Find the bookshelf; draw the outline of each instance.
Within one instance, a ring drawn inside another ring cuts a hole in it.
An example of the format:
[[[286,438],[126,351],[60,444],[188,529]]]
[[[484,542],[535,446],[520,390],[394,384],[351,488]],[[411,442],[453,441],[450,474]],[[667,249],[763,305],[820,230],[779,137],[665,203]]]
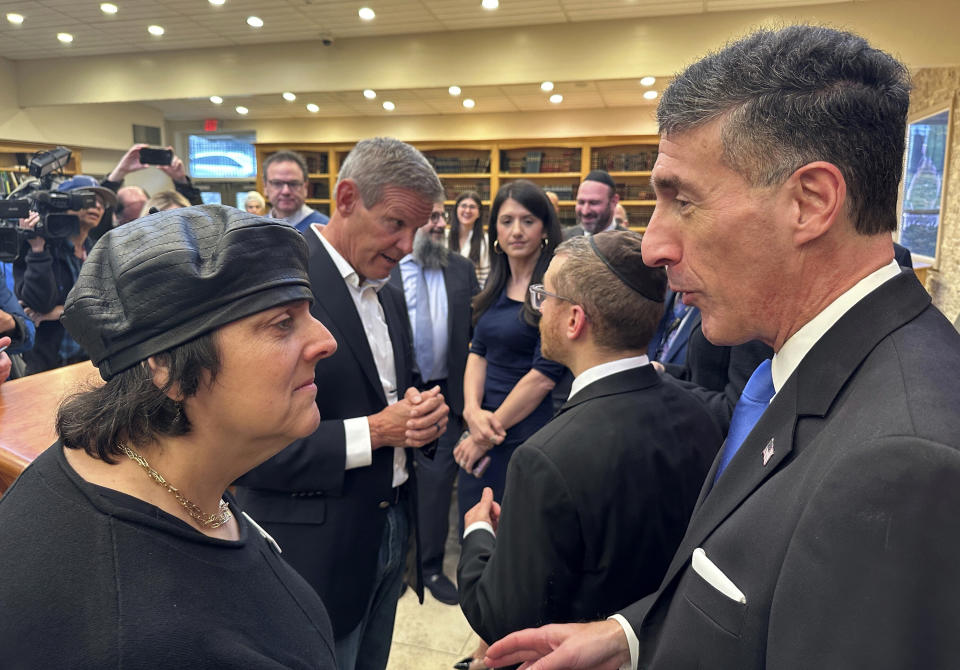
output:
[[[414,142],[437,172],[446,190],[445,202],[449,211],[458,195],[466,191],[477,191],[487,207],[500,187],[516,179],[528,179],[557,194],[560,200],[560,218],[562,226],[575,224],[575,200],[579,184],[592,169],[606,169],[614,179],[632,229],[643,232],[655,204],[649,181],[652,167],[656,159],[658,137],[654,135],[632,136],[565,138],[561,139],[442,142]],[[310,183],[307,204],[329,215],[339,167],[353,144],[303,143],[258,143],[256,147],[258,164],[257,187],[263,193],[263,161],[271,154],[283,148],[301,152],[308,160]]]
[[[58,145],[36,143],[0,142],[0,197],[5,197],[21,183],[29,177],[27,165],[35,153],[49,150],[54,148]],[[69,175],[74,175],[81,172],[81,151],[74,150],[68,163],[65,167],[63,173]]]

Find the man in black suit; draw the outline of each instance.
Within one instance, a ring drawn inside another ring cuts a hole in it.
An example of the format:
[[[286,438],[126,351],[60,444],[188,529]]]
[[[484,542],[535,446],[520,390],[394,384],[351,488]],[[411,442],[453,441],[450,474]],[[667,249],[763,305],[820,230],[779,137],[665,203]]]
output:
[[[544,355],[569,367],[575,376],[570,397],[557,416],[516,450],[509,465],[501,515],[487,488],[479,504],[465,514],[465,531],[458,573],[462,610],[482,639],[492,641],[521,628],[552,622],[588,620],[611,613],[656,589],[682,536],[704,477],[723,439],[704,407],[670,378],[659,375],[644,354],[660,315],[666,279],[663,269],[646,267],[641,260],[640,235],[632,232],[605,232],[589,238],[582,236],[565,241],[558,247],[541,286],[531,287],[532,299],[541,311],[540,332]]]
[[[286,559],[321,595],[333,623],[339,669],[382,669],[386,666],[408,547],[416,535],[414,469],[410,466],[413,449],[432,442],[445,430],[448,410],[438,389],[416,390],[409,327],[401,292],[386,283],[389,273],[412,248],[415,231],[428,220],[433,202],[444,193],[435,172],[417,150],[397,140],[378,138],[359,142],[342,164],[336,189],[336,207],[328,225],[308,228],[306,236],[311,253],[309,271],[315,299],[310,312],[332,332],[339,346],[335,354],[319,362],[316,368],[321,425],[313,435],[293,444],[239,480],[238,495],[249,512],[278,542]],[[420,581],[410,576],[421,596]]]
[[[912,272],[896,265],[892,243],[910,89],[906,67],[857,36],[821,27],[795,26],[752,34],[691,66],[663,93],[658,112],[662,143],[652,177],[658,204],[643,241],[644,261],[666,267],[672,289],[687,292],[702,314],[704,334],[717,345],[761,339],[776,352],[751,378],[731,420],[743,441],[728,440],[707,480],[685,535],[657,592],[621,611],[618,620],[525,631],[489,649],[497,665],[548,654],[534,669],[616,667],[798,670],[802,668],[953,669],[960,658],[960,578],[955,567],[960,545],[955,512],[960,506],[960,336],[937,309]]]
[[[617,224],[614,219],[614,212],[620,198],[616,191],[616,186],[609,173],[603,170],[592,170],[578,188],[575,210],[577,224],[564,230],[564,239],[602,232],[608,230],[626,230],[626,228]]]
[[[446,430],[440,438],[433,459],[419,451],[415,453],[417,471],[418,513],[423,581],[434,597],[445,604],[455,605],[458,601],[456,586],[443,574],[444,550],[448,532],[450,502],[458,467],[453,456],[453,449],[463,429],[463,380],[471,329],[471,300],[480,290],[473,264],[463,256],[450,252],[444,241],[446,220],[443,200],[434,203],[428,224],[417,231],[412,253],[405,256],[390,273],[390,283],[403,291],[413,335],[414,350],[424,389],[438,385],[450,408]]]

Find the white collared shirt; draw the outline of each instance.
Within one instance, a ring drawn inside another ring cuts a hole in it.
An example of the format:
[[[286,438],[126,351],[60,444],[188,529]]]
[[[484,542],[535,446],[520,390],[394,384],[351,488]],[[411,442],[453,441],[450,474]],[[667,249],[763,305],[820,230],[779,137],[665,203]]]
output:
[[[363,325],[387,403],[391,405],[398,401],[398,394],[394,354],[388,328],[382,306],[377,297],[377,293],[389,280],[366,280],[361,284],[357,273],[346,260],[320,232],[323,228],[315,224],[310,227],[325,247],[347,287]],[[344,420],[346,452],[345,469],[369,466],[372,462],[372,448],[368,417],[356,417]],[[394,447],[392,486],[400,486],[410,477],[406,470],[406,453],[402,447]]]

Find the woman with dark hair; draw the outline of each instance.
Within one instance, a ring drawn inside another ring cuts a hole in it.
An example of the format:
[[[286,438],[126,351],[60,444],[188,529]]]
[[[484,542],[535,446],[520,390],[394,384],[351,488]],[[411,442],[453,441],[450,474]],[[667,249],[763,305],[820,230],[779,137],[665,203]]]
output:
[[[489,250],[483,229],[482,210],[482,203],[478,193],[471,191],[460,194],[455,203],[454,215],[451,221],[448,233],[448,249],[469,258],[473,262],[477,275],[479,286],[484,287],[490,270]]]
[[[335,668],[332,629],[324,606],[312,588],[279,556],[280,548],[238,505],[226,489],[237,477],[316,429],[320,419],[315,402],[314,365],[337,349],[331,334],[310,315],[311,290],[307,270],[307,247],[301,235],[287,224],[216,205],[159,212],[110,231],[95,245],[64,305],[62,322],[88,353],[106,383],[75,394],[62,403],[55,423],[60,440],[31,463],[0,500],[0,603],[0,650],[17,667],[135,668],[163,665],[197,668],[246,667]]]
[[[530,304],[528,285],[541,282],[561,234],[553,208],[540,188],[528,180],[518,180],[502,187],[493,202],[488,236],[491,253],[491,272],[485,287],[474,299],[474,332],[464,378],[464,414],[470,433],[455,449],[455,458],[462,468],[458,484],[460,516],[478,502],[484,486],[493,488],[495,500],[499,501],[505,482],[507,464],[514,449],[552,417],[552,403],[548,393],[566,368],[541,357],[538,328],[539,314]],[[471,475],[486,455],[491,458],[480,476]]]

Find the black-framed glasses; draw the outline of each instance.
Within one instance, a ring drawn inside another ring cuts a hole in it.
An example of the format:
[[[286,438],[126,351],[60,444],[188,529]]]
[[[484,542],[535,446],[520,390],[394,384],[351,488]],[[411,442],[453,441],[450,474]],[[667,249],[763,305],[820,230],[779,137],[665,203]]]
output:
[[[286,186],[292,190],[296,190],[300,188],[304,185],[305,181],[293,180],[289,181],[272,179],[267,181],[267,184],[272,188],[281,191]]]
[[[429,219],[431,223],[437,223],[441,220],[446,221],[450,218],[446,211],[435,211],[430,213],[430,219]]]
[[[576,304],[572,299],[547,291],[543,284],[531,284],[529,287],[529,292],[533,308],[539,311],[547,297],[551,297]]]

